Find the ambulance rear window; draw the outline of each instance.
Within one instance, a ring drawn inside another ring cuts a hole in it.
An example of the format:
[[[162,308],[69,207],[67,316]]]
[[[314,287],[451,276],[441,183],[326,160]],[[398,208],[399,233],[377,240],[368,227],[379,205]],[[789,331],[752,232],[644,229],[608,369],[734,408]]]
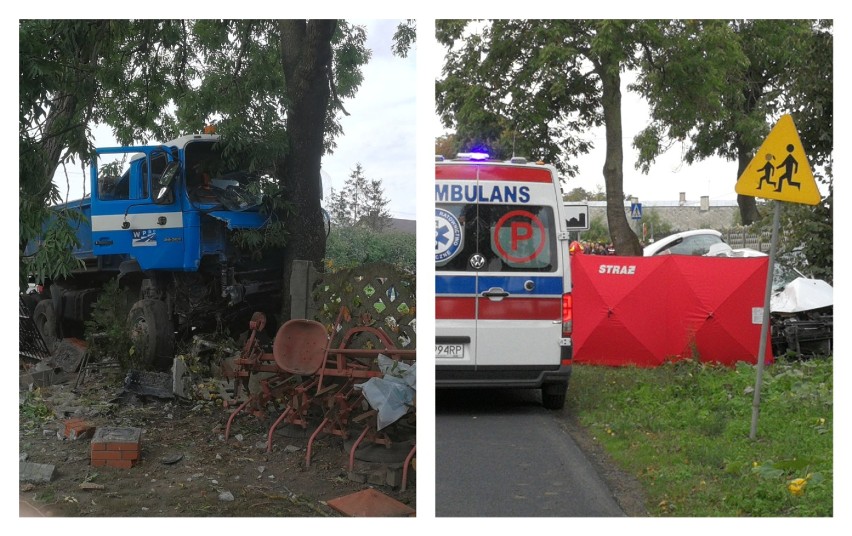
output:
[[[436,208],[436,269],[440,271],[523,272],[554,272],[558,266],[554,215],[551,207],[531,205],[447,204],[439,203]]]

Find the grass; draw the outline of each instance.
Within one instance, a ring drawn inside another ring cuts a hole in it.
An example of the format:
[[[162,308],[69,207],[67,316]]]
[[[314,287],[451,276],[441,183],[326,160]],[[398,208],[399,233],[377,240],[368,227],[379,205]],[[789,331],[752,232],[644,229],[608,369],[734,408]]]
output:
[[[764,369],[756,440],[750,439],[756,367],[745,363],[732,368],[686,360],[656,368],[574,366],[567,406],[602,445],[621,468],[638,479],[646,492],[649,512],[654,516],[713,517],[756,516],[833,516],[832,392],[833,388],[832,362],[830,358],[799,361],[780,360]]]
[[[19,403],[19,409],[20,421],[30,427],[35,427],[48,420],[54,415],[43,399],[40,390],[36,390],[23,393]]]

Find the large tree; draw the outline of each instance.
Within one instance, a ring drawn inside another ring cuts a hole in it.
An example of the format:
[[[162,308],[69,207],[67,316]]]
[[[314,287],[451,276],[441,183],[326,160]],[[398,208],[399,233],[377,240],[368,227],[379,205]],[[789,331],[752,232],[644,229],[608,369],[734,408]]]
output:
[[[52,184],[53,170],[64,154],[85,159],[91,152],[90,124],[95,121],[111,126],[120,143],[159,141],[187,132],[197,131],[215,121],[230,150],[249,156],[254,169],[275,178],[281,193],[275,207],[288,210],[281,233],[286,236],[285,275],[295,258],[321,263],[325,249],[325,235],[320,203],[320,165],[323,155],[333,150],[335,137],[341,134],[338,115],[345,112],[342,100],[353,97],[362,80],[360,69],[369,59],[364,28],[334,20],[204,20],[196,21],[21,21],[21,212],[28,208],[43,208],[21,232],[21,246],[39,233],[46,206],[59,197]],[[414,23],[407,20],[397,32],[397,53],[404,56],[414,37]],[[43,117],[62,112],[67,98],[74,104],[56,128]],[[59,148],[48,152],[54,142]],[[61,249],[52,255],[61,258]]]
[[[497,150],[499,156],[517,154],[553,162],[565,175],[574,176],[577,170],[570,158],[590,151],[591,143],[582,137],[591,128],[604,125],[606,130],[606,156],[602,167],[607,197],[607,220],[616,251],[623,255],[642,255],[639,240],[631,229],[624,210],[621,99],[621,71],[634,64],[636,22],[601,20],[497,20],[473,24],[468,21],[447,20],[436,23],[438,41],[448,48],[441,79],[436,82],[436,105],[446,127],[456,127],[459,140],[469,146],[484,143]]]
[[[645,31],[640,38],[643,52],[636,89],[648,100],[651,111],[651,124],[638,136],[635,143],[640,152],[639,167],[647,172],[651,163],[674,143],[683,143],[684,159],[688,164],[714,156],[737,161],[737,175],[726,179],[734,182],[741,175],[778,117],[786,112],[793,115],[812,165],[818,168],[830,164],[832,145],[832,82],[833,78],[831,21],[787,20],[674,20],[643,24]],[[754,196],[738,196],[742,222],[747,225],[760,219]]]
[[[332,223],[339,226],[348,227],[359,225],[370,229],[376,232],[381,232],[390,225],[391,216],[387,208],[389,201],[384,195],[384,191],[380,179],[368,179],[365,174],[362,165],[358,162],[341,190],[336,192],[332,190],[329,206],[329,210]]]
[[[97,122],[113,125],[116,137],[122,144],[144,139],[145,135],[162,135],[169,127],[170,121],[161,113],[176,88],[182,87],[186,52],[182,45],[185,28],[181,22],[145,20],[125,21],[95,20],[21,20],[19,26],[19,253],[22,263],[20,272],[22,286],[27,269],[43,278],[63,276],[77,266],[69,252],[76,238],[67,218],[73,218],[74,211],[63,212],[45,232],[42,246],[24,269],[23,262],[24,249],[29,241],[43,234],[42,225],[47,218],[50,205],[60,201],[61,194],[53,179],[59,167],[87,161],[91,155],[91,126]]]

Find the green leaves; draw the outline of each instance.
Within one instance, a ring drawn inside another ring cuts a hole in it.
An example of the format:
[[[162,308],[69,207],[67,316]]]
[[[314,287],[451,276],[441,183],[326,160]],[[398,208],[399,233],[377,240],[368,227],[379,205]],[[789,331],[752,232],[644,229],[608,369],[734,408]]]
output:
[[[333,226],[327,241],[326,264],[332,271],[342,269],[354,268],[363,264],[378,262],[384,262],[394,265],[407,272],[414,273],[416,266],[415,236],[411,234],[388,232],[376,232],[368,228]]]
[[[437,109],[446,127],[455,126],[462,150],[485,145],[496,158],[520,155],[553,163],[564,173],[572,177],[577,170],[569,162],[571,157],[588,150],[590,146],[579,135],[589,128],[602,124],[599,99],[600,89],[588,59],[590,24],[582,21],[514,20],[497,20],[472,24],[465,21],[441,20],[436,23],[438,39],[449,49],[444,63],[443,76],[436,84]]]
[[[108,124],[121,145],[167,140],[183,133],[200,132],[203,126],[216,122],[220,132],[252,165],[252,170],[272,175],[280,171],[294,138],[288,127],[293,113],[292,95],[288,94],[282,61],[282,44],[279,20],[182,20],[136,19],[132,20],[23,20],[19,22],[20,166],[21,222],[21,255],[26,244],[40,235],[47,210],[42,210],[60,197],[51,182],[58,165],[63,161],[87,160],[92,152],[90,124]],[[317,170],[322,150],[332,150],[335,136],[342,134],[336,119],[343,109],[343,99],[354,97],[363,79],[361,69],[370,57],[364,28],[339,21],[331,43],[334,56],[332,65],[321,65],[320,85],[335,87],[337,99],[319,104],[321,120],[312,124],[318,132],[316,155],[299,154],[300,161],[317,160]],[[48,274],[62,274],[72,261],[51,258],[53,254],[69,256],[50,241],[51,249],[43,251],[31,266]],[[415,36],[412,20],[400,26],[398,52],[408,49]],[[272,226],[260,240],[266,243],[283,244],[284,237]],[[256,237],[245,237],[245,245],[260,246]],[[297,132],[295,139],[310,139],[309,132]]]
[[[407,57],[408,52],[414,44],[416,40],[416,20],[412,19],[407,19],[407,20],[399,24],[393,37],[392,52],[396,55],[403,58]]]
[[[390,201],[384,196],[384,192],[380,179],[367,179],[360,163],[356,163],[356,167],[345,182],[342,190],[336,192],[332,190],[329,205],[330,216],[334,225],[346,227],[357,226],[364,226],[376,232],[381,232],[389,225],[391,216],[386,207]]]
[[[789,20],[753,20],[645,21],[640,26],[641,52],[637,83],[631,86],[647,99],[651,109],[651,122],[634,141],[640,157],[635,167],[647,173],[655,159],[677,141],[685,144],[684,160],[689,164],[713,156],[747,163],[764,139],[774,121],[783,113],[793,113],[810,159],[818,166],[830,165],[833,145],[832,79],[832,21]],[[754,202],[742,210],[744,223],[752,223]],[[723,179],[733,182],[737,177]]]

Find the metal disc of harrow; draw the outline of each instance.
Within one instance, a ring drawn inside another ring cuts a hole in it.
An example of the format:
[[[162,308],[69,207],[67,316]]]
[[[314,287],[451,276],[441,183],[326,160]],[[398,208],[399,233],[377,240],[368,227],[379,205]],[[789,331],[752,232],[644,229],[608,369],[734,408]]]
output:
[[[278,367],[287,372],[300,375],[314,375],[323,364],[328,344],[328,338],[324,324],[312,320],[294,319],[287,322],[280,327],[273,343],[273,356]]]

